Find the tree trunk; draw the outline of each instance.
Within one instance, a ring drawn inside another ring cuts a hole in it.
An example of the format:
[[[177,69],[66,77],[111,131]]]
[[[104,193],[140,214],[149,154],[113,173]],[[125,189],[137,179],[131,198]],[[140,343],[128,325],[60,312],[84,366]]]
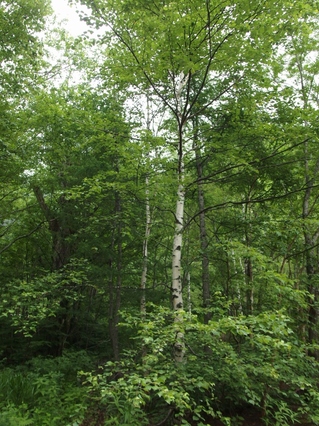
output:
[[[317,244],[319,236],[319,230],[313,236],[307,228],[307,224],[305,221],[304,226],[305,256],[306,263],[307,283],[307,289],[309,294],[308,303],[308,342],[312,344],[318,341],[318,332],[319,314],[318,310],[319,296],[319,292],[317,276],[319,272],[318,264],[319,260],[314,248]],[[311,211],[309,204],[314,185],[314,178],[310,179],[308,173],[308,160],[306,157],[305,169],[306,167],[306,185],[307,187],[303,201],[303,219],[306,221],[309,218]],[[319,354],[318,350],[314,351],[310,350],[310,354],[318,360],[319,358]],[[315,168],[314,176],[318,175],[319,167],[319,159]],[[307,145],[305,148],[307,155]]]
[[[254,299],[253,276],[253,266],[251,258],[248,254],[244,259],[244,272],[246,291],[246,309],[247,315],[253,314],[254,306]],[[245,225],[245,229],[244,242],[248,250],[251,245],[251,220],[252,212],[250,202],[252,190],[254,185],[255,181],[251,185],[249,192],[248,197],[245,204],[243,208],[244,212]]]
[[[48,223],[48,227],[51,233],[52,239],[52,263],[51,267],[53,271],[57,271],[67,265],[73,250],[68,239],[68,237],[74,233],[68,225],[60,222],[50,209],[46,202],[43,194],[39,186],[34,186],[33,191],[40,207]],[[73,312],[78,309],[78,305],[62,296],[60,303],[61,311],[57,317],[57,341],[53,342],[51,350],[54,355],[62,356],[65,345],[76,325],[76,316]],[[59,199],[60,206],[64,205],[68,202],[63,195]]]
[[[193,146],[195,153],[197,177],[198,206],[199,210],[200,234],[200,247],[202,256],[201,260],[202,270],[202,290],[203,306],[206,311],[204,315],[204,322],[206,325],[211,318],[211,313],[207,312],[210,304],[210,286],[209,263],[209,259],[207,251],[208,247],[208,243],[205,212],[205,201],[202,181],[203,175],[203,162],[201,158],[201,153],[198,139],[198,119],[196,116],[193,122],[193,127],[194,133]]]
[[[184,210],[185,195],[183,183],[179,182],[177,194],[177,199],[175,217],[175,230],[173,243],[172,264],[172,292],[173,308],[175,311],[179,311],[183,309],[182,281],[181,274],[181,260],[182,238],[182,234]],[[182,362],[185,354],[184,335],[182,325],[178,331],[177,329],[174,349],[175,361]],[[178,324],[183,322],[181,315],[177,314],[175,320]]]
[[[250,258],[246,258],[244,261],[244,269],[246,285],[246,304],[247,314],[250,315],[253,313],[254,306],[254,302],[253,281],[253,269],[252,262]]]
[[[151,225],[150,200],[149,202],[149,176],[146,172],[145,183],[145,213],[146,217],[145,234],[143,242],[143,260],[141,282],[141,292],[140,309],[142,317],[145,317],[146,311],[146,298],[145,293],[147,277],[148,255],[148,240],[150,235]],[[146,118],[147,124],[146,122],[147,131],[151,132],[150,131],[151,124],[150,115],[150,101],[148,93],[147,96],[147,108],[146,112],[147,116]],[[149,155],[147,152],[147,157]]]
[[[175,322],[181,325],[177,329],[175,338],[174,351],[175,361],[179,363],[184,360],[185,348],[183,326],[182,327],[183,317],[177,312],[183,310],[182,277],[181,255],[182,251],[182,237],[184,221],[185,190],[184,183],[184,150],[183,129],[185,122],[185,118],[182,113],[181,108],[181,95],[183,87],[187,82],[189,77],[181,73],[180,78],[176,92],[177,114],[178,126],[178,153],[177,176],[177,181],[178,185],[175,215],[175,226],[173,242],[172,259],[172,296],[173,308],[177,313],[175,318]]]
[[[71,255],[71,248],[69,243],[68,238],[73,232],[70,227],[65,225],[61,225],[57,217],[53,213],[47,205],[42,192],[39,186],[34,186],[33,190],[39,205],[48,223],[48,226],[52,236],[52,270],[57,270],[65,266],[69,259]],[[62,195],[59,200],[60,205],[64,205],[67,201],[63,195]]]
[[[307,289],[309,294],[308,303],[308,341],[311,345],[316,342],[318,338],[318,327],[319,315],[318,310],[319,292],[317,279],[318,269],[318,257],[314,248],[317,243],[319,236],[318,228],[315,233],[310,228],[307,223],[307,219],[311,217],[312,206],[310,204],[313,191],[319,172],[319,160],[318,158],[311,173],[311,165],[312,153],[309,153],[308,138],[304,144],[304,160],[305,182],[306,188],[302,206],[302,215],[304,222],[304,236],[306,259]],[[300,88],[304,111],[307,111],[308,107],[310,93],[312,89],[312,81],[307,83],[307,73],[304,68],[303,56],[296,54],[296,62],[299,75]],[[319,358],[319,350],[312,350],[308,352],[318,360]],[[304,127],[307,128],[310,124],[304,119]]]
[[[150,235],[151,223],[150,205],[149,201],[148,190],[148,175],[145,179],[146,189],[146,203],[145,208],[146,216],[145,235],[143,243],[143,261],[141,281],[141,297],[140,308],[142,316],[145,316],[146,312],[146,300],[145,293],[147,276],[148,254],[148,240]]]
[[[114,230],[112,240],[112,256],[116,256],[115,273],[114,275],[114,262],[111,258],[110,263],[109,295],[109,331],[112,345],[114,360],[118,361],[120,358],[119,337],[118,333],[119,313],[121,302],[121,280],[122,258],[122,240],[121,235],[122,229],[120,213],[121,215],[121,199],[119,193],[115,192],[115,211]]]

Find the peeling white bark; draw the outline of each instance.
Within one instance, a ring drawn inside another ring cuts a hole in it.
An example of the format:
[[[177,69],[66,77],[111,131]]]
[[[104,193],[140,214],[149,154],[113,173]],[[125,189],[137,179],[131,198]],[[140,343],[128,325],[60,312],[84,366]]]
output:
[[[146,298],[145,293],[147,277],[148,257],[148,240],[150,235],[151,227],[151,216],[149,194],[149,176],[146,172],[145,183],[145,213],[146,217],[145,234],[143,242],[143,260],[141,280],[141,291],[140,310],[143,318],[145,317],[146,311]],[[150,100],[148,92],[146,98],[147,102],[146,119],[147,130],[150,131],[151,127],[150,108]],[[150,155],[147,153],[147,157]]]
[[[151,218],[149,198],[148,181],[148,177],[147,175],[145,180],[146,188],[146,204],[145,208],[146,214],[146,220],[145,235],[143,243],[143,263],[141,281],[141,293],[142,291],[140,309],[143,316],[146,314],[146,302],[145,293],[147,276],[148,256],[148,240],[150,235],[151,225]]]
[[[177,196],[177,200],[175,218],[175,230],[173,243],[172,264],[172,290],[173,306],[174,310],[183,309],[182,283],[181,272],[181,261],[182,239],[182,234],[184,211],[185,194],[184,187],[181,182],[178,187]]]
[[[181,97],[182,95],[182,90],[188,81],[189,75],[185,76],[182,72],[179,77],[175,92],[177,109],[178,127],[178,166],[177,179],[178,183],[176,209],[175,212],[175,229],[173,242],[172,259],[172,290],[173,308],[177,313],[174,321],[180,325],[177,328],[174,347],[175,355],[175,361],[179,363],[184,360],[185,350],[184,335],[182,323],[183,321],[182,313],[178,314],[178,312],[183,310],[182,277],[181,257],[182,247],[182,236],[184,217],[185,194],[184,179],[183,127],[185,117],[183,117]]]

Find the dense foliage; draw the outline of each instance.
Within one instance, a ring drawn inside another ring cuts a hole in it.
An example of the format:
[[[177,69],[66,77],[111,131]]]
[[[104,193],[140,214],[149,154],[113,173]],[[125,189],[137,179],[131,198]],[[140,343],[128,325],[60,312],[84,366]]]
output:
[[[21,426],[248,425],[251,418],[265,425],[290,426],[296,424],[319,425],[319,198],[318,116],[319,82],[317,1],[244,1],[186,0],[179,2],[164,0],[73,0],[90,29],[80,37],[74,39],[49,18],[52,11],[45,0],[0,1],[0,91],[0,277],[0,426]]]

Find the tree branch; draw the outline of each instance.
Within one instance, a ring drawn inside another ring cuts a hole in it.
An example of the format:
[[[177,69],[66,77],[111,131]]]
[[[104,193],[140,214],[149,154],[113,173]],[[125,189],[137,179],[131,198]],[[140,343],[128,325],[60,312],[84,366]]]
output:
[[[45,221],[42,221],[41,223],[36,226],[33,230],[26,234],[22,235],[18,237],[17,237],[6,246],[4,248],[0,249],[0,254],[4,252],[4,251],[8,249],[19,240],[28,237],[34,233],[42,226]]]
[[[202,213],[228,206],[234,206],[253,203],[253,204],[257,204],[262,203],[269,201],[272,201],[288,197],[291,195],[296,193],[305,191],[306,187],[302,187],[293,191],[287,192],[284,194],[263,198],[257,198],[248,200],[236,201],[227,201],[223,203],[217,204],[213,206],[210,206],[198,212],[189,219],[187,223],[184,225],[183,230],[188,226],[189,226],[192,221]],[[319,187],[319,184],[313,186],[313,188],[315,187]]]

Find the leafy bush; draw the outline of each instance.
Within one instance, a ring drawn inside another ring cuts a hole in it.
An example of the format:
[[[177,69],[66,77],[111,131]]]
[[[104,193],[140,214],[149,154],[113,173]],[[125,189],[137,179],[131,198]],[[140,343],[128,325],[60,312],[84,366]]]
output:
[[[77,378],[77,370],[86,368],[93,363],[84,351],[77,353],[70,353],[63,357],[46,359],[40,358],[35,358],[28,363],[28,367],[22,367],[15,369],[6,368],[0,371],[0,424],[24,426],[30,424],[34,426],[58,426],[72,424],[82,419],[86,408],[86,390],[80,384]]]
[[[22,426],[33,425],[33,421],[28,417],[28,413],[25,412],[25,407],[22,406],[18,408],[14,406],[9,405],[5,409],[1,410],[0,415],[0,426]]]
[[[176,331],[172,313],[165,309],[152,306],[142,321],[139,315],[123,314],[125,321],[121,326],[132,330],[136,348],[125,353],[121,362],[107,362],[98,372],[84,375],[93,400],[103,405],[106,415],[106,424],[119,425],[146,425],[150,422],[155,424],[170,416],[176,424],[190,425],[194,420],[200,425],[206,425],[210,418],[219,418],[226,424],[232,424],[231,418],[235,418],[242,407],[254,407],[260,411],[266,424],[284,426],[306,415],[314,424],[318,424],[319,407],[318,403],[319,394],[314,377],[318,365],[315,360],[307,356],[306,349],[298,341],[293,331],[289,326],[289,319],[281,312],[264,313],[256,316],[225,317],[219,320],[212,320],[207,326],[198,321],[196,316],[191,316],[185,313],[183,323],[187,353],[187,360],[181,365],[175,364],[172,354]]]

